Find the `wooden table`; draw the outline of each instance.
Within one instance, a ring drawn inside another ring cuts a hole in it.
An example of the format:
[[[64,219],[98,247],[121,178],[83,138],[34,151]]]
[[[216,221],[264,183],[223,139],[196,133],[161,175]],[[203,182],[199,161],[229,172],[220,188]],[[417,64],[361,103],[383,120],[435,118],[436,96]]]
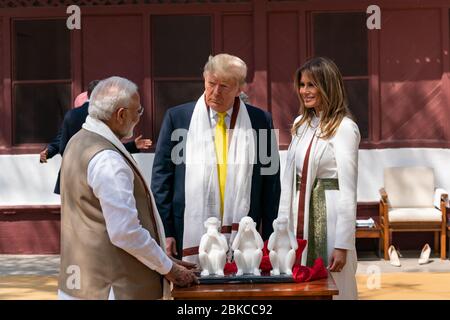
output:
[[[378,257],[382,257],[380,252],[382,247],[381,228],[379,222],[379,217],[372,217],[375,223],[373,227],[369,228],[370,227],[356,227],[356,233],[355,235],[357,239],[360,238],[369,238],[373,239],[376,243],[377,248],[376,252]]]
[[[252,284],[248,283],[236,284],[205,284],[197,285],[187,288],[174,287],[172,291],[172,295],[174,299],[194,300],[236,300],[243,299],[250,300],[259,299],[264,300],[268,299],[273,300],[300,300],[304,299],[321,300],[331,300],[333,295],[338,295],[338,290],[330,273],[327,279],[316,280],[311,282],[297,283],[266,283]]]

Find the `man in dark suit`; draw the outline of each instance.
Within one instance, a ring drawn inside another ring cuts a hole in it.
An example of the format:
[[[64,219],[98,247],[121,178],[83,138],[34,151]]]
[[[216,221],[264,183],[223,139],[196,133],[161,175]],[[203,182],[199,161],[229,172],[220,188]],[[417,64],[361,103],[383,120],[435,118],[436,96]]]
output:
[[[185,209],[189,200],[186,195],[198,195],[205,190],[186,190],[187,163],[174,161],[172,153],[180,142],[172,140],[172,135],[176,129],[189,130],[188,136],[183,138],[181,156],[186,157],[190,147],[186,147],[186,142],[193,129],[194,113],[207,109],[208,115],[202,118],[209,120],[209,127],[211,131],[204,132],[204,136],[216,131],[213,139],[216,146],[217,166],[217,175],[212,175],[219,180],[217,189],[220,185],[220,213],[215,215],[224,219],[227,198],[222,189],[222,182],[225,186],[229,179],[225,170],[232,170],[227,161],[223,169],[219,163],[222,156],[216,144],[220,135],[218,128],[224,121],[227,129],[238,129],[233,126],[240,122],[239,118],[241,113],[248,114],[250,128],[256,130],[256,139],[255,143],[257,159],[250,167],[251,185],[247,194],[249,205],[247,214],[256,222],[264,240],[268,239],[273,230],[272,224],[277,215],[280,194],[279,161],[278,147],[272,130],[273,126],[271,115],[267,112],[243,102],[238,98],[245,83],[247,68],[244,62],[237,57],[225,54],[220,54],[210,58],[204,69],[205,91],[203,96],[197,101],[170,108],[165,114],[157,144],[153,166],[151,188],[161,217],[165,228],[167,253],[174,256],[181,257],[198,254],[198,243],[194,243],[190,254],[183,244],[183,240],[186,224],[202,224],[197,229],[201,236],[204,232],[203,225],[200,221],[194,222]],[[224,158],[230,160],[232,139],[228,132],[224,143],[229,149]],[[193,196],[191,201],[203,203],[200,197]],[[276,167],[270,174],[264,174],[264,169]],[[236,231],[236,221],[233,221],[232,230]],[[269,160],[261,158],[261,153],[268,156]],[[262,132],[269,135],[263,139]],[[231,198],[227,201],[239,201]],[[201,174],[202,169],[196,171]],[[227,184],[227,192],[230,190]],[[238,185],[233,189],[239,189]],[[196,111],[199,106],[201,110]]]
[[[62,157],[67,144],[72,136],[76,134],[82,127],[82,126],[85,121],[88,114],[89,100],[81,106],[70,110],[66,113],[58,136],[53,140],[55,141],[59,138],[59,150],[58,150]],[[143,137],[139,136],[133,141],[123,144],[130,153],[139,153],[141,149],[148,149],[152,143],[150,139],[140,139]],[[99,83],[99,80],[94,80],[89,83],[87,92],[88,98],[97,84]],[[60,171],[58,175],[54,190],[54,194],[60,194]]]
[[[60,126],[60,128],[57,135],[40,153],[40,163],[46,163],[48,159],[50,159],[56,155],[57,154],[59,154],[59,150],[61,138],[61,133],[62,129]],[[75,99],[74,104],[75,109],[76,108],[81,107],[88,99],[87,91],[80,93]]]
[[[56,136],[40,153],[40,163],[47,163],[47,160],[52,158],[59,153],[59,147],[61,139],[61,129],[63,128],[60,128],[57,135]]]

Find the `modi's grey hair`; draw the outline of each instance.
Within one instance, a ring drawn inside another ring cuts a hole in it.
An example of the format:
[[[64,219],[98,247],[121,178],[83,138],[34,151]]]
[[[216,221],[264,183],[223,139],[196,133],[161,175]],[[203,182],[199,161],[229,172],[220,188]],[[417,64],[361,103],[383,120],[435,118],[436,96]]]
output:
[[[240,86],[244,86],[247,73],[247,67],[244,61],[238,57],[226,53],[222,53],[214,56],[210,55],[207,62],[204,67],[204,77],[208,74],[215,75],[221,77],[228,78],[232,78],[236,80]]]
[[[97,84],[92,92],[89,103],[89,115],[94,118],[104,121],[110,119],[112,115],[119,107],[123,107],[127,108],[131,101],[133,96],[138,92],[138,88],[136,84],[129,80],[118,76],[115,76],[102,80]]]

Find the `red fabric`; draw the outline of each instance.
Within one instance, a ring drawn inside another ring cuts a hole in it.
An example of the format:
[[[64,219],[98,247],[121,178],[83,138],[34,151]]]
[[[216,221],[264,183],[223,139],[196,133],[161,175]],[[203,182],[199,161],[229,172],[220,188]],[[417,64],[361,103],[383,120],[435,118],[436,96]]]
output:
[[[293,278],[295,282],[306,282],[324,278],[327,278],[328,274],[326,267],[324,265],[322,258],[317,258],[314,262],[313,267],[301,266],[301,260],[302,254],[306,246],[307,242],[306,240],[297,238],[298,247],[296,251],[296,260],[293,267]],[[272,268],[270,261],[269,255],[269,251],[267,247],[268,242],[267,240],[264,244],[262,262],[261,260],[260,268],[262,272],[269,272]]]
[[[296,251],[296,259],[294,265],[301,265],[301,260],[302,254],[306,246],[307,242],[307,240],[297,238],[298,247]]]
[[[324,265],[322,258],[318,257],[320,258],[315,259],[313,267],[309,267],[298,265],[294,265],[293,270],[293,277],[295,282],[307,282],[316,280],[328,277],[328,272]]]
[[[232,262],[227,262],[225,265],[224,270],[224,274],[227,275],[232,274],[237,272],[237,267],[235,262],[234,261]]]
[[[270,260],[269,255],[263,255],[260,266],[261,271],[264,272],[269,272],[273,269],[272,268]]]
[[[296,257],[295,264],[299,264],[300,266],[301,261],[301,257],[304,250],[306,246],[307,242],[306,240],[297,238],[297,241],[298,247],[296,251]],[[264,246],[262,250],[263,252],[263,261],[265,257],[269,258],[269,251],[267,247],[268,243],[268,239],[264,242]],[[272,267],[271,264],[270,267],[269,272],[272,268]],[[270,264],[270,260],[269,259],[269,264]]]

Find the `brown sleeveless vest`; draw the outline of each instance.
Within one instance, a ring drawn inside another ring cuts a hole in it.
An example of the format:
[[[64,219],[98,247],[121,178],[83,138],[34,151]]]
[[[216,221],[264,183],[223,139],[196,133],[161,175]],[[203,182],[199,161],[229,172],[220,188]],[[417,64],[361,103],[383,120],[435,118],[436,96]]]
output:
[[[103,137],[82,128],[70,141],[65,151],[62,163],[61,174],[61,260],[59,280],[59,289],[71,296],[83,299],[108,299],[111,286],[116,299],[158,299],[162,297],[162,275],[150,269],[128,253],[112,244],[108,235],[100,203],[87,183],[87,170],[90,160],[98,153],[104,150],[112,150],[121,154],[133,170],[134,176],[134,195],[138,212],[138,217],[143,228],[147,229],[153,238],[160,244],[154,220],[150,196],[143,180],[137,172],[134,166],[113,144]],[[79,283],[76,277],[79,269]]]

